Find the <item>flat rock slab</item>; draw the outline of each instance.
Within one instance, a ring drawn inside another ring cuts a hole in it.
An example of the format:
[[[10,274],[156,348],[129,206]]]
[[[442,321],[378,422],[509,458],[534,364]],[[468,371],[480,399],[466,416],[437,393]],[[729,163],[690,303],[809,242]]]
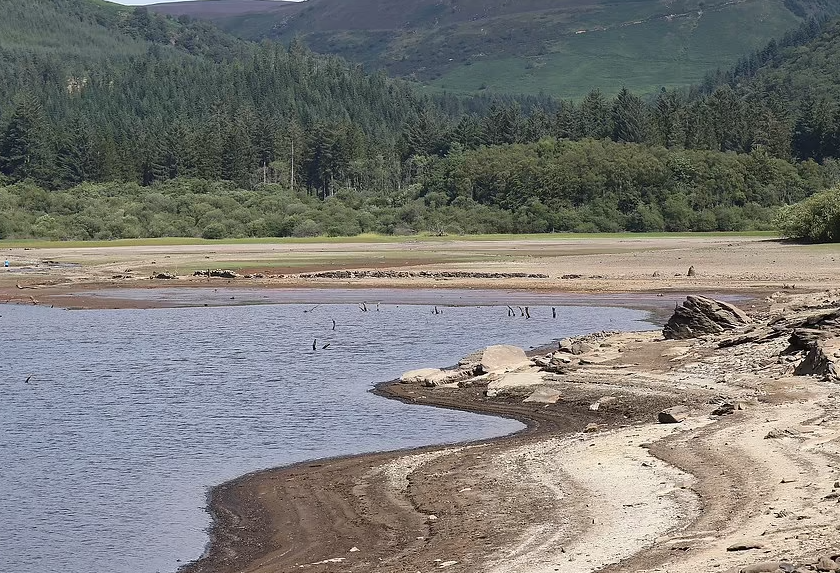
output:
[[[552,404],[556,403],[561,397],[560,393],[550,388],[539,388],[522,401],[525,402]]]
[[[755,540],[743,540],[727,547],[727,551],[733,552],[734,551],[742,551],[754,549],[761,549],[765,546],[763,544]]]
[[[531,363],[522,348],[510,345],[495,345],[487,347],[482,354],[480,363],[482,371],[486,373],[492,372],[513,370]]]
[[[658,421],[662,424],[671,424],[680,423],[688,417],[689,413],[689,409],[683,406],[676,406],[664,410],[658,414]]]
[[[424,368],[409,371],[404,373],[400,378],[401,383],[424,383],[428,380],[443,375],[443,370],[436,368]]]
[[[487,388],[486,395],[491,398],[506,393],[515,394],[522,394],[528,389],[540,386],[544,383],[544,373],[536,368],[531,368],[527,370],[514,372],[501,375],[499,378],[489,383]]]

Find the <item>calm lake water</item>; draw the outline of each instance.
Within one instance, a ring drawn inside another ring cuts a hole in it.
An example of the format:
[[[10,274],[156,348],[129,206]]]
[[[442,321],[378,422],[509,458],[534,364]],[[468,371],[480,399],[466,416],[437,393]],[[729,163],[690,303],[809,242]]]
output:
[[[520,430],[521,424],[509,420],[403,404],[367,393],[374,384],[418,367],[450,365],[467,353],[498,342],[530,347],[567,336],[605,329],[648,329],[645,312],[612,307],[559,306],[556,321],[548,307],[531,307],[532,320],[508,317],[504,306],[447,307],[437,316],[427,305],[383,304],[363,314],[356,304],[286,304],[145,310],[71,311],[30,306],[0,305],[0,389],[0,572],[19,573],[168,573],[204,552],[209,517],[204,510],[207,488],[251,471],[321,457],[486,438]],[[316,337],[319,350],[311,351]]]

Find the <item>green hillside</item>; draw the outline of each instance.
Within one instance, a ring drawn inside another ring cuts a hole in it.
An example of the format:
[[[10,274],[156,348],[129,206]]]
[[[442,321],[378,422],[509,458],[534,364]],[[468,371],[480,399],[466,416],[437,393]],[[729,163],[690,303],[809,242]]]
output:
[[[430,89],[460,92],[504,92],[545,93],[565,98],[580,98],[595,86],[612,95],[623,85],[637,92],[651,93],[662,87],[683,86],[699,82],[709,70],[728,67],[742,56],[801,23],[806,17],[837,13],[840,9],[839,0],[746,0],[726,1],[676,0],[666,4],[656,0],[530,0],[513,3],[501,0],[309,0],[299,3],[261,1],[208,0],[156,5],[155,10],[210,19],[229,32],[249,39],[272,38],[286,41],[299,36],[316,52],[336,54],[426,84]]]
[[[315,55],[299,43],[249,42],[229,35],[206,23],[88,0],[4,0],[7,18],[0,20],[0,238],[103,239],[155,236],[230,237],[344,235],[366,232],[399,234],[570,231],[748,230],[769,228],[780,206],[809,196],[839,180],[840,117],[832,100],[794,96],[778,87],[812,64],[808,51],[830,64],[840,25],[816,21],[742,59],[732,71],[713,75],[694,90],[662,91],[647,99],[621,88],[614,97],[592,88],[580,101],[528,98],[425,96],[407,84],[334,57]],[[821,80],[828,96],[837,85],[830,71]]]

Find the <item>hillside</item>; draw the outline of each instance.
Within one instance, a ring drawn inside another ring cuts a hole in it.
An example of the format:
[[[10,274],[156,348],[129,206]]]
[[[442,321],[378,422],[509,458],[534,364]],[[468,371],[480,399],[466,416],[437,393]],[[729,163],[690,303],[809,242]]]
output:
[[[330,53],[427,84],[431,88],[459,92],[479,91],[544,93],[578,99],[594,87],[615,94],[622,85],[639,92],[652,92],[663,86],[681,86],[698,82],[710,69],[730,67],[740,56],[783,34],[809,16],[838,13],[840,0],[677,0],[664,4],[658,0],[525,0],[517,2],[502,0],[315,0],[297,3],[263,0],[206,0],[156,5],[152,8],[163,13],[208,18],[229,32],[248,39],[271,38],[287,41],[299,36],[316,52]]]
[[[784,41],[744,60],[722,82],[708,81],[706,93],[661,92],[649,100],[622,88],[614,98],[592,89],[580,102],[480,97],[468,101],[452,96],[420,96],[409,85],[333,56],[316,56],[300,43],[254,43],[233,37],[204,22],[86,0],[6,0],[6,18],[0,21],[0,237],[107,238],[150,236],[308,236],[321,234],[585,231],[735,230],[768,228],[780,205],[807,197],[836,180],[840,130],[836,114],[824,113],[817,132],[766,83],[754,95],[744,91],[775,66],[779,73],[804,48],[829,59],[840,26],[816,22],[796,41]],[[833,110],[833,104],[799,108]]]

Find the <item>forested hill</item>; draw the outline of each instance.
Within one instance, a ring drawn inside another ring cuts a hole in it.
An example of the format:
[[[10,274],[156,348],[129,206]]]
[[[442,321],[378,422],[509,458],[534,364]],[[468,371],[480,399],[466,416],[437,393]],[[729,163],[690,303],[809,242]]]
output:
[[[790,106],[768,82],[760,93],[746,94],[748,82],[719,83],[703,95],[665,90],[648,100],[623,88],[613,98],[596,89],[579,101],[435,98],[420,96],[404,83],[364,71],[337,58],[313,55],[300,44],[251,43],[236,39],[205,24],[90,0],[0,0],[5,10],[0,21],[0,237],[101,238],[178,235],[206,237],[382,233],[667,230],[732,230],[769,227],[778,206],[804,198],[837,180],[840,124],[832,119],[821,132],[804,130],[808,106]],[[831,46],[840,31],[836,23],[815,24],[814,40]]]
[[[91,0],[3,0],[3,15],[0,19],[0,117],[38,143],[25,155],[7,140],[2,171],[15,179],[30,175],[47,184],[65,185],[89,179],[151,179],[187,174],[246,181],[255,153],[265,165],[273,163],[281,134],[287,147],[310,131],[329,130],[331,138],[342,137],[354,153],[364,153],[367,139],[393,143],[400,125],[419,103],[410,89],[379,74],[371,75],[336,58],[315,56],[299,46],[285,47],[278,44],[251,44],[236,40],[206,24],[180,22],[145,11]]]

